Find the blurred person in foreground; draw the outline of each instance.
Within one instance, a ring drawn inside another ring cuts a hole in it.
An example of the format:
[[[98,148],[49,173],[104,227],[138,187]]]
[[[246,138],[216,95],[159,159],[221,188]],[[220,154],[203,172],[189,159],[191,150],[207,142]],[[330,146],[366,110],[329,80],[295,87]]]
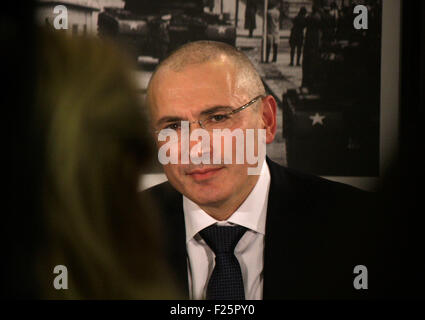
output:
[[[39,240],[36,248],[34,266],[37,279],[37,297],[42,298],[91,299],[169,299],[178,297],[162,253],[159,235],[160,222],[155,212],[155,207],[148,198],[141,200],[137,195],[139,177],[153,153],[147,135],[147,123],[142,111],[143,106],[129,75],[129,65],[115,47],[90,38],[72,38],[61,32],[41,30],[37,39],[37,70],[34,121],[39,142],[41,171],[38,186],[38,220],[40,228],[38,232]],[[57,274],[52,273],[56,265],[66,265],[68,273],[68,290],[56,290],[52,285]]]

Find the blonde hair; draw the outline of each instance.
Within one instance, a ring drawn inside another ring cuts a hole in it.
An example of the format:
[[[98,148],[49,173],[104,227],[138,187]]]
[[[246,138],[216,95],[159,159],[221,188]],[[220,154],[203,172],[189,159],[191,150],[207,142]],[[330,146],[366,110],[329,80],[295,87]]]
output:
[[[142,114],[140,98],[127,72],[129,66],[121,53],[110,44],[105,44],[96,39],[80,38],[69,38],[64,34],[52,31],[42,31],[37,42],[36,119],[43,149],[43,169],[39,195],[40,201],[43,240],[37,254],[37,267],[41,296],[45,298],[108,299],[166,299],[179,297],[161,249],[159,233],[161,223],[155,213],[154,204],[147,199],[141,202],[137,190],[139,176],[154,151],[147,132],[148,124]],[[53,268],[57,265],[65,265],[68,270],[68,290],[54,290],[53,285]]]

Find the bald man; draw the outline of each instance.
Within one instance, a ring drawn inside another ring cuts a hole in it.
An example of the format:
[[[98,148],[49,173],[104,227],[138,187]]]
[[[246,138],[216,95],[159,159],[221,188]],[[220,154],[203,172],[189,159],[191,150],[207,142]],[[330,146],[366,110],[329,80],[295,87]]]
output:
[[[256,165],[246,160],[241,163],[215,162],[183,161],[184,125],[188,126],[191,133],[201,129],[210,134],[211,144],[205,144],[197,151],[212,159],[217,146],[223,151],[223,145],[215,146],[212,132],[216,129],[243,132],[246,150],[250,129],[256,138],[261,134],[264,139],[255,139],[252,146],[258,155],[262,145],[273,142],[276,132],[276,101],[271,95],[267,95],[260,77],[247,57],[240,51],[224,43],[205,41],[199,41],[184,45],[159,64],[150,81],[147,95],[153,136],[160,152],[167,143],[171,143],[172,134],[166,139],[160,138],[164,132],[175,132],[179,163],[162,164],[168,181],[149,189],[142,194],[156,198],[159,212],[165,223],[164,238],[167,254],[183,290],[189,299],[235,299],[328,298],[368,297],[373,290],[367,288],[367,270],[373,272],[374,254],[368,233],[373,230],[364,207],[358,208],[367,195],[355,188],[291,170],[259,156]],[[247,168],[260,167],[258,174],[249,174]],[[188,142],[191,151],[198,142],[196,139]],[[237,153],[233,138],[232,157]],[[355,273],[356,268],[362,271]]]

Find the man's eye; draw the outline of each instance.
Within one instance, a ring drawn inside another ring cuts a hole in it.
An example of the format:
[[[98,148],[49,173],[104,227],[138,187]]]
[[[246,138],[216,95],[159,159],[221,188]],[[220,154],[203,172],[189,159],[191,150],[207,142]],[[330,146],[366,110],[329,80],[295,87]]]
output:
[[[180,129],[180,123],[172,123],[168,125],[163,129],[171,129],[176,130]]]
[[[223,114],[219,114],[217,115],[212,115],[210,119],[214,122],[222,122],[228,119],[230,117],[228,116]]]

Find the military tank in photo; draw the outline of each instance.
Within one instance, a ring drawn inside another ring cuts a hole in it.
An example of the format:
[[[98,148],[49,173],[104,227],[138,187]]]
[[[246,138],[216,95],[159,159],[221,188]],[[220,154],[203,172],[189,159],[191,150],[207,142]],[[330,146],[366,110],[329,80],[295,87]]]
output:
[[[106,7],[98,16],[98,32],[100,37],[108,37],[117,41],[134,56],[143,55],[161,59],[176,48],[185,43],[198,40],[211,40],[220,41],[235,45],[236,39],[236,29],[229,15],[213,13],[204,9],[204,0],[126,0],[124,8],[118,8]]]

